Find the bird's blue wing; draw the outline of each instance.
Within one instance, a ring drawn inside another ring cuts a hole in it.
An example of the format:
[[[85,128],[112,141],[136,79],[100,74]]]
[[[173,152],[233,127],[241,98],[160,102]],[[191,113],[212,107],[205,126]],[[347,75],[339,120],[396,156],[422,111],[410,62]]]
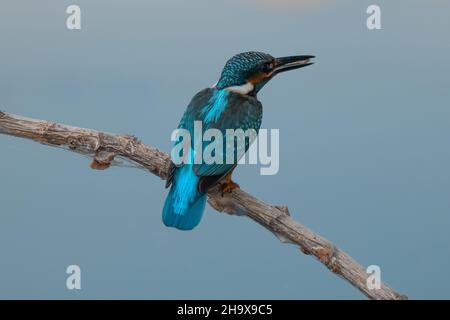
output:
[[[192,99],[185,111],[178,125],[178,129],[183,129],[188,130],[190,134],[192,140],[194,137],[194,121],[199,120],[197,121],[202,121],[202,112],[203,108],[207,105],[214,95],[214,89],[210,88],[206,88],[195,95]],[[173,183],[176,171],[184,165],[176,165],[172,162],[168,172],[168,177],[166,183],[166,189]]]
[[[256,134],[245,139],[245,143],[235,143],[233,160],[233,163],[228,164],[226,160],[226,150],[227,148],[226,141],[223,141],[223,148],[218,156],[216,153],[216,158],[221,158],[223,163],[215,163],[211,164],[203,163],[194,165],[194,170],[198,176],[222,176],[226,174],[236,166],[237,162],[247,151],[250,145],[256,137],[256,135],[260,127],[262,118],[262,105],[257,99],[249,96],[244,96],[240,94],[227,91],[225,98],[219,96],[214,100],[216,105],[210,107],[202,112],[203,126],[203,130],[212,129],[219,129],[225,139],[227,129],[237,130],[241,128],[244,132],[252,128]],[[206,146],[212,142],[203,142],[203,150],[205,150]],[[220,152],[220,149],[215,152]]]
[[[249,129],[254,129],[257,134],[260,127],[262,118],[262,104],[255,98],[223,90],[217,90],[212,88],[208,88],[201,91],[194,96],[187,108],[179,124],[178,128],[190,131],[192,147],[194,147],[194,121],[202,121],[202,134],[209,129],[218,129],[225,139],[226,133],[226,129],[241,129],[245,132]],[[226,164],[226,144],[223,140],[223,150],[215,150],[222,159],[222,163],[216,163],[208,164],[203,162],[200,164],[194,164],[192,167],[196,175],[201,177],[205,177],[206,183],[203,183],[205,188],[209,187],[219,180],[229,172],[234,169],[239,158],[248,150],[250,145],[253,141],[255,137],[245,138],[245,144],[235,144],[234,157],[235,161],[231,164]],[[172,165],[166,185],[169,186],[176,171],[179,167]],[[202,141],[202,151],[211,143]]]

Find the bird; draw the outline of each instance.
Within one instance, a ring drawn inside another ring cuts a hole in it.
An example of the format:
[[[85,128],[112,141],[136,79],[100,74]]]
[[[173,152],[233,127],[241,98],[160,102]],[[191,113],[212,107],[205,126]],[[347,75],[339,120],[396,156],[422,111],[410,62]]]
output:
[[[258,92],[276,75],[287,71],[297,69],[314,64],[310,60],[316,57],[311,55],[300,55],[275,58],[269,54],[255,51],[238,53],[228,60],[223,68],[218,82],[210,88],[203,89],[194,96],[185,111],[177,128],[187,130],[193,137],[194,131],[194,121],[201,121],[203,131],[210,129],[217,129],[224,133],[226,129],[254,129],[257,133],[261,126],[263,110],[262,105],[257,96]],[[171,163],[165,188],[170,188],[164,204],[162,218],[164,225],[181,230],[192,230],[200,223],[205,207],[208,190],[219,184],[223,194],[232,192],[240,186],[232,180],[232,174],[239,159],[232,163],[215,163],[211,164],[186,161],[179,165]],[[191,145],[188,154],[184,156],[191,160],[195,157],[195,148]],[[247,151],[252,141],[246,140],[243,148]]]

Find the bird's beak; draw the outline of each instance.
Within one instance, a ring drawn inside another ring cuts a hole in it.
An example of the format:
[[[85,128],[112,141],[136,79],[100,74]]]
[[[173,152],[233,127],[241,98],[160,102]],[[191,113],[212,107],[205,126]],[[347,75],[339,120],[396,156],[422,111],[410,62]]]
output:
[[[309,60],[316,57],[315,56],[309,55],[303,55],[301,56],[294,56],[275,58],[274,62],[275,64],[274,68],[272,72],[272,76],[279,73],[283,72],[300,68],[311,65],[314,63]]]

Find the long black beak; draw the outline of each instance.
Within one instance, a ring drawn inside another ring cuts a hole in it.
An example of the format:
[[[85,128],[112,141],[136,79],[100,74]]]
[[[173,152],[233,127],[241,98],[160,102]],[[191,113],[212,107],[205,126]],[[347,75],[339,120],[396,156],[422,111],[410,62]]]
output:
[[[309,60],[316,57],[315,56],[309,55],[303,55],[299,56],[293,56],[276,58],[274,62],[275,64],[272,74],[273,75],[283,72],[300,68],[308,66],[313,64],[314,63]]]

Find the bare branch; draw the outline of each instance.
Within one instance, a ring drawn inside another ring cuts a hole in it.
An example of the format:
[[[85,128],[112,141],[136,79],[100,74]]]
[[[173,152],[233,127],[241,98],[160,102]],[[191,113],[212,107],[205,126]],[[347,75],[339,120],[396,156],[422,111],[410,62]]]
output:
[[[239,189],[223,196],[215,189],[208,194],[208,202],[217,211],[240,215],[246,215],[276,235],[283,242],[297,244],[303,253],[314,256],[331,271],[343,278],[371,299],[407,299],[407,297],[396,292],[383,283],[380,289],[369,289],[366,283],[368,276],[364,268],[347,254],[325,239],[294,220],[290,215],[287,206],[273,206],[265,203]],[[97,169],[105,169],[112,165],[118,164],[117,159],[121,158],[132,162],[138,167],[144,168],[162,179],[166,179],[170,161],[169,155],[143,143],[133,136],[111,134],[89,129],[79,128],[57,123],[21,117],[0,111],[0,133],[28,139],[48,145],[60,147],[93,157],[92,168]]]

